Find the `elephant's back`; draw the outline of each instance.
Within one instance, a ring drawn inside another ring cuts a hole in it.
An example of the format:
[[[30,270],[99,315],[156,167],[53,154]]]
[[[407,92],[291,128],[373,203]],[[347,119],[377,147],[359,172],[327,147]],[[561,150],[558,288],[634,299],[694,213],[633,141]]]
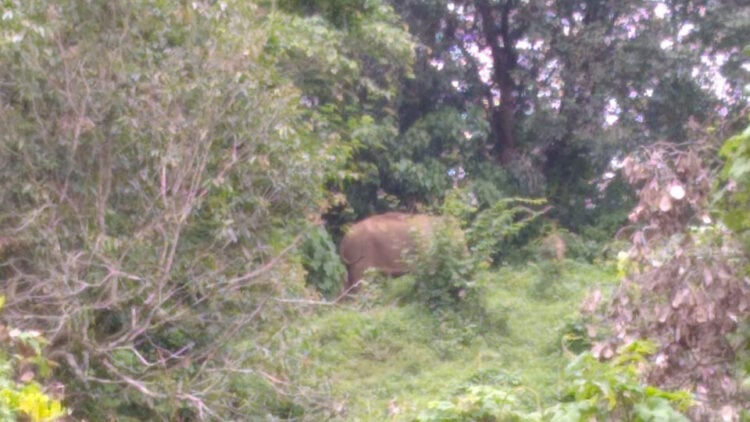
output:
[[[400,251],[403,247],[408,246],[408,232],[413,223],[414,215],[396,212],[390,212],[366,218],[352,225],[346,232],[340,243],[339,252],[345,263],[354,263],[366,257],[378,262],[381,254],[388,255],[383,259],[393,259],[390,255],[400,256]]]

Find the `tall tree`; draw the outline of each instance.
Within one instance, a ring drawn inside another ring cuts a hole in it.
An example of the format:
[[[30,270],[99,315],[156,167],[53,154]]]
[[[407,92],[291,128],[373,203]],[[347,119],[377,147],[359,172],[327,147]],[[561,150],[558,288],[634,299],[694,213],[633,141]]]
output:
[[[407,81],[401,109],[401,132],[406,132],[418,120],[445,106],[462,112],[476,106],[482,108],[489,130],[483,141],[487,150],[529,194],[539,185],[531,174],[543,175],[546,193],[557,206],[558,216],[574,225],[582,223],[568,209],[582,209],[586,198],[596,200],[596,194],[588,182],[605,168],[613,156],[660,138],[681,139],[689,119],[708,122],[720,113],[730,112],[742,103],[741,50],[748,41],[747,6],[739,3],[614,1],[441,1],[425,2],[393,0],[394,7],[402,14],[423,47],[418,49],[415,81]],[[719,98],[714,80],[719,71],[728,78],[730,90]]]
[[[329,198],[326,205],[333,209],[332,218],[349,219],[373,212],[377,207],[379,187],[384,169],[377,165],[377,158],[384,146],[382,142],[395,136],[400,83],[411,74],[413,59],[413,39],[402,25],[399,17],[385,1],[341,0],[298,1],[289,0],[278,2],[279,8],[286,13],[277,17],[268,51],[276,57],[287,75],[303,93],[310,123],[318,136],[342,141],[339,149],[331,151],[343,166],[332,166],[335,170],[328,179],[329,188],[337,194]],[[342,198],[342,193],[346,194],[348,201]]]

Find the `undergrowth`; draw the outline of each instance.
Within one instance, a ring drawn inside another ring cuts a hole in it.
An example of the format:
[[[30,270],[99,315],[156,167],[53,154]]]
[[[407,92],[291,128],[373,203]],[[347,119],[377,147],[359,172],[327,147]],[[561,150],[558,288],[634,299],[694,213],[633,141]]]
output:
[[[415,282],[412,275],[369,286],[351,302],[332,308],[321,308],[311,313],[306,324],[290,326],[276,336],[274,348],[283,351],[283,362],[278,362],[279,374],[264,378],[264,382],[272,389],[275,377],[298,389],[288,403],[276,406],[276,417],[291,417],[296,420],[413,420],[432,404],[448,398],[498,389],[513,398],[515,408],[530,414],[556,403],[563,388],[563,371],[568,362],[561,343],[567,332],[578,320],[577,308],[586,294],[595,287],[612,285],[616,273],[574,261],[558,262],[554,280],[538,265],[521,265],[480,273],[476,278],[475,286],[478,296],[473,309],[435,310],[421,302],[405,300],[403,295]],[[493,392],[481,400],[502,398]]]

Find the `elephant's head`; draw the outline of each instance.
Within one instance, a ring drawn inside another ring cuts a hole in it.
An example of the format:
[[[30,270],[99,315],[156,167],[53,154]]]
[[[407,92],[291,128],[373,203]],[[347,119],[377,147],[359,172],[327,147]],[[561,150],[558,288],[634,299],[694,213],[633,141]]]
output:
[[[340,243],[340,254],[348,270],[347,288],[351,288],[357,283],[368,268],[375,268],[389,275],[400,275],[409,271],[408,267],[402,258],[404,254],[414,250],[417,244],[428,241],[441,218],[419,214],[408,214],[391,212],[369,217],[351,226]]]

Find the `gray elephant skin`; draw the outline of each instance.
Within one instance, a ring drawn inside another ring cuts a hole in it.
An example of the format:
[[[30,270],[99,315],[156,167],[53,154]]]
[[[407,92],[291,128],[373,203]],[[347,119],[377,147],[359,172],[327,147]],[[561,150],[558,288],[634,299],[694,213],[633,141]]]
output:
[[[418,244],[429,241],[441,218],[422,214],[409,214],[393,212],[371,216],[352,225],[346,233],[340,244],[340,255],[347,269],[348,275],[346,285],[347,290],[353,288],[368,268],[373,268],[389,275],[401,275],[409,272],[408,266],[403,260],[404,254],[414,251]]]

